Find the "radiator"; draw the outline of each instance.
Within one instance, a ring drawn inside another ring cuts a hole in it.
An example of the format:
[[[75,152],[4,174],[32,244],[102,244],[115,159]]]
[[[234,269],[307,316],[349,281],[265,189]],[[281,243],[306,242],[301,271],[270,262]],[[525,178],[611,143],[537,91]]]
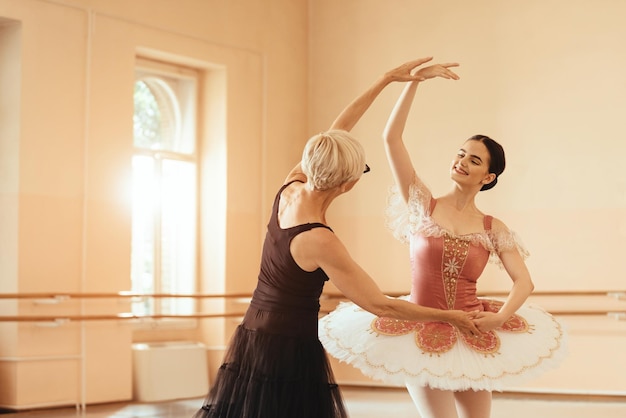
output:
[[[135,401],[148,402],[203,397],[207,394],[209,385],[206,348],[203,344],[194,342],[159,342],[157,343],[136,343],[132,345],[133,357],[133,397]]]

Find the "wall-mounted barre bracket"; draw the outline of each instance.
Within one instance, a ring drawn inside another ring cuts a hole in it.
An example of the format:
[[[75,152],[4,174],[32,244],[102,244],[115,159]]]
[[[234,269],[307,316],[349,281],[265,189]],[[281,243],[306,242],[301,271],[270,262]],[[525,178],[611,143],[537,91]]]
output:
[[[607,315],[618,321],[626,321],[626,312],[608,312]]]
[[[36,305],[49,305],[58,304],[64,301],[66,301],[70,299],[70,295],[53,295],[52,297],[36,299],[32,302]]]
[[[617,291],[619,292],[609,292],[608,291],[607,296],[609,296],[619,300],[626,300],[626,292],[622,291]]]
[[[54,328],[59,327],[65,324],[70,322],[70,320],[66,318],[55,318],[54,320],[50,321],[41,322],[37,322],[36,321],[35,326],[43,328]]]

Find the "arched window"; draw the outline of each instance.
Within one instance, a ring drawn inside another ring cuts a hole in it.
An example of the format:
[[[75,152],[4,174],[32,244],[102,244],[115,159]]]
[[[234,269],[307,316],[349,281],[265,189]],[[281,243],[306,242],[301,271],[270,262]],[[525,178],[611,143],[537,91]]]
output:
[[[134,145],[133,168],[133,199],[131,277],[133,292],[189,294],[195,292],[196,278],[197,163],[196,158],[196,116],[197,76],[194,70],[141,60],[138,64],[134,89],[133,141]],[[182,298],[146,299],[133,304],[133,314],[188,314],[194,311],[193,299]]]

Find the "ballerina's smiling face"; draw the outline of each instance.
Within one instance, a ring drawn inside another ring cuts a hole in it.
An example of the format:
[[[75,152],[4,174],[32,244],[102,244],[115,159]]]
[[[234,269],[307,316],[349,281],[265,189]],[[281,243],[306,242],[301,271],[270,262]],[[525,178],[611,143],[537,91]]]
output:
[[[481,141],[475,140],[467,140],[459,150],[452,162],[450,170],[452,179],[459,185],[472,186],[482,186],[491,182],[496,178],[495,174],[489,173],[490,159],[490,155],[488,149]]]

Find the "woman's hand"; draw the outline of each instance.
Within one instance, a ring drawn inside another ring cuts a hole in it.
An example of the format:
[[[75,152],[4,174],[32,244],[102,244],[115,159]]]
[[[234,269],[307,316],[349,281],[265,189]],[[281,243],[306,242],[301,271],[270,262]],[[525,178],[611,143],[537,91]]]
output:
[[[413,72],[416,68],[432,60],[434,57],[426,57],[407,62],[393,69],[386,72],[384,77],[390,82],[394,82],[423,81],[425,78],[417,72]]]
[[[460,65],[457,63],[444,63],[442,64],[437,64],[422,68],[418,70],[415,74],[416,76],[421,77],[422,80],[425,80],[437,77],[456,80],[461,79],[458,75],[448,68],[454,67],[458,67]]]
[[[475,323],[475,319],[478,314],[478,311],[471,312],[467,312],[459,310],[449,310],[451,311],[446,311],[450,316],[448,320],[451,324],[455,326],[461,332],[468,335],[479,335],[481,332]]]
[[[376,80],[374,84],[363,93],[353,100],[337,117],[331,125],[329,129],[338,129],[350,131],[363,115],[383,89],[389,84],[393,82],[419,82],[425,79],[420,75],[416,74],[416,68],[423,64],[432,60],[432,57],[426,57],[407,62],[393,69],[386,72]]]
[[[484,332],[492,330],[502,326],[507,318],[503,319],[501,315],[497,313],[489,312],[485,311],[477,314],[473,322],[480,331]]]

